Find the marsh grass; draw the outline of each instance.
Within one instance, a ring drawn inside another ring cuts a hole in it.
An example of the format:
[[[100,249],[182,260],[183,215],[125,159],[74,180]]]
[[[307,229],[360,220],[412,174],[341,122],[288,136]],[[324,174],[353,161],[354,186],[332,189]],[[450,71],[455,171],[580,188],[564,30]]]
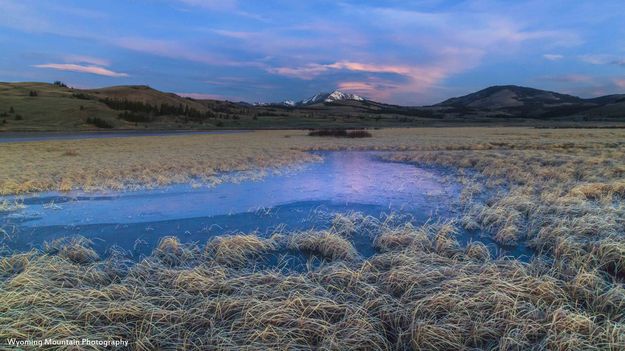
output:
[[[139,137],[18,143],[0,143],[0,194],[4,195],[53,190],[68,191],[78,189],[87,191],[132,189],[192,182],[207,185],[214,185],[224,181],[260,178],[269,170],[295,167],[300,163],[320,160],[318,156],[295,150],[286,142],[273,142],[270,132],[251,132],[238,134],[153,137]]]
[[[99,260],[100,256],[91,248],[92,243],[90,240],[80,236],[75,237],[57,239],[50,242],[46,242],[44,246],[44,252],[64,258],[76,264],[88,264]]]
[[[485,174],[491,182],[501,181],[502,171],[511,172],[510,176],[519,178],[526,174],[525,164],[504,153],[535,152],[534,163],[540,163],[540,152],[552,151],[545,164],[535,175],[549,179],[570,176],[576,179],[585,175],[584,167],[603,169],[612,173],[612,177],[625,175],[625,166],[619,162],[587,163],[579,168],[572,160],[574,152],[597,153],[612,160],[622,155],[619,148],[625,135],[625,130],[611,130],[597,129],[587,130],[567,129],[546,131],[541,129],[519,128],[408,128],[404,129],[381,129],[375,131],[375,138],[309,138],[306,131],[268,131],[215,135],[190,135],[118,138],[18,143],[0,143],[0,194],[4,195],[51,190],[63,190],[80,189],[89,191],[107,189],[127,189],[185,182],[210,183],[216,181],[216,176],[227,172],[246,171],[251,175],[259,169],[272,169],[319,160],[318,156],[312,155],[307,151],[328,150],[373,150],[466,153],[492,154],[502,164],[511,158],[511,164],[504,167],[491,167]],[[483,167],[483,163],[479,159],[458,157],[453,163],[440,159],[436,164],[465,168]],[[560,162],[568,162],[569,172],[560,174],[555,167]],[[465,192],[467,200],[479,195],[479,188]],[[77,150],[79,155],[64,155],[67,150]],[[481,180],[474,183],[477,188],[485,186]],[[564,158],[555,161],[558,155]]]
[[[0,145],[4,194],[62,188],[115,188],[213,178],[218,172],[252,170],[315,160],[306,150],[398,150],[387,157],[395,161],[456,168],[454,179],[463,185],[457,221],[411,225],[407,219],[392,215],[382,221],[354,213],[335,217],[329,230],[258,237],[251,233],[215,238],[202,247],[170,237],[163,238],[152,254],[137,262],[129,262],[121,251],[100,258],[84,238],[65,239],[48,244],[43,251],[4,254],[0,261],[0,341],[8,337],[77,337],[129,339],[134,350],[190,349],[459,350],[625,350],[625,252],[624,225],[625,130],[545,130],[514,128],[376,130],[374,139],[310,138],[302,131],[267,131],[243,135],[166,137],[153,139],[109,140]],[[478,231],[503,245],[527,244],[536,254],[530,262],[494,256],[480,241],[461,246],[457,239],[459,228]],[[304,271],[272,267],[267,258],[286,249],[322,263],[306,265]],[[359,256],[351,242],[358,234],[372,238],[376,254],[367,258]],[[77,157],[62,156],[69,149],[81,150]]]
[[[614,148],[589,147],[583,144],[579,148],[547,145],[543,151],[538,149],[504,150],[486,152],[479,150],[441,151],[395,154],[392,159],[471,168],[487,177],[486,200],[465,202],[465,214],[461,221],[466,228],[482,230],[491,234],[493,239],[504,246],[526,241],[539,253],[565,260],[573,269],[600,270],[613,279],[623,280],[625,242],[622,237],[624,209],[620,204],[622,193],[621,173],[613,170],[623,166],[620,149]],[[505,184],[507,191],[494,191],[501,184]]]
[[[275,242],[275,238],[271,239],[263,239],[253,235],[235,235],[229,236],[219,237],[211,241],[206,245],[205,250],[206,255],[220,264],[225,265],[243,266],[251,259],[257,259],[275,250],[277,245]]]
[[[460,350],[481,349],[618,350],[625,347],[624,321],[625,291],[597,270],[573,272],[555,262],[539,259],[527,264],[509,259],[491,259],[484,245],[476,242],[458,251],[455,223],[431,223],[416,227],[410,225],[394,226],[378,223],[377,254],[367,259],[356,257],[350,242],[335,231],[307,231],[285,238],[280,234],[266,238],[243,234],[213,238],[202,248],[192,243],[181,243],[174,237],[164,237],[151,255],[130,264],[114,253],[103,259],[89,254],[91,243],[83,238],[62,239],[48,244],[45,250],[12,255],[0,260],[0,337],[47,337],[60,339],[79,336],[128,339],[132,350],[165,349],[249,349]],[[273,252],[282,250],[312,252],[325,263],[303,270],[283,270],[257,264]]]
[[[313,255],[328,261],[343,260],[352,261],[358,259],[358,254],[354,247],[348,240],[333,232],[329,231],[322,231],[320,232],[307,232],[291,235],[289,242],[289,249],[304,252],[302,253]]]

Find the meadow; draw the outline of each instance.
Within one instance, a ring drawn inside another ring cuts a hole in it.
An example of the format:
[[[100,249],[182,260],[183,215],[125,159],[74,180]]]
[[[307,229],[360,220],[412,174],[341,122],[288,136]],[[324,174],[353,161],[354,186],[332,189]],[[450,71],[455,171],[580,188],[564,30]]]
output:
[[[319,160],[310,150],[388,150],[388,161],[454,168],[454,180],[464,185],[460,198],[461,216],[451,221],[432,220],[421,226],[363,216],[356,213],[336,216],[330,229],[264,236],[247,233],[213,238],[204,243],[181,243],[175,236],[164,236],[152,254],[137,262],[128,259],[123,250],[114,250],[103,256],[94,251],[88,239],[77,237],[50,242],[38,250],[16,253],[5,247],[0,258],[0,339],[56,338],[125,339],[134,350],[173,349],[473,350],[621,350],[625,348],[625,207],[625,129],[545,129],[509,128],[435,128],[370,130],[371,138],[310,137],[306,131],[258,131],[237,134],[146,137],[0,144],[0,188],[3,195],[53,190],[123,189],[195,181],[199,186],[218,183],[223,172],[244,171],[241,177],[262,177],[262,171]],[[462,246],[457,239],[461,230],[474,230],[502,245],[526,244],[535,254],[529,261],[497,256],[478,240]],[[300,253],[310,260],[304,269],[292,270],[286,261],[268,265],[269,258],[288,251]],[[365,259],[353,246],[353,237],[365,233],[372,238],[376,254]]]

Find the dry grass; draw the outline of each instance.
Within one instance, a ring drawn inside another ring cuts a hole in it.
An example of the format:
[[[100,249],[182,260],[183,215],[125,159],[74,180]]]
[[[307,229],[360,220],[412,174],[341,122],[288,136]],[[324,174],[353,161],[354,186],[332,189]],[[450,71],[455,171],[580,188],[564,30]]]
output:
[[[230,134],[153,137],[138,137],[16,143],[0,143],[0,194],[16,194],[28,192],[54,190],[66,191],[80,189],[89,191],[105,189],[122,189],[155,186],[193,181],[210,185],[222,182],[224,173],[238,171],[241,178],[260,177],[263,173],[258,171],[297,164],[318,159],[313,155],[293,150],[287,138],[278,138],[272,131]]]
[[[417,129],[384,129],[371,131],[373,138],[309,138],[306,131],[256,131],[250,133],[137,137],[17,143],[0,143],[0,195],[40,191],[82,189],[86,190],[119,189],[195,181],[210,184],[221,182],[219,174],[231,171],[253,171],[245,177],[255,176],[257,168],[279,167],[319,159],[304,151],[345,149],[362,150],[431,151],[440,150],[482,150],[484,154],[499,153],[503,150],[528,150],[537,152],[546,149],[570,153],[576,150],[617,152],[625,134],[623,130],[546,130],[523,128],[421,128]],[[506,171],[513,177],[521,177],[527,173],[522,162],[498,170],[491,168],[490,173]],[[612,172],[615,176],[625,174],[625,165],[590,163],[594,166]],[[544,178],[562,178],[548,166],[537,173]],[[481,167],[479,159],[466,159],[456,165],[463,167]],[[613,184],[612,194],[623,194],[623,185]],[[467,192],[465,196],[477,193],[474,189]]]
[[[511,245],[525,241],[540,254],[559,257],[573,270],[598,270],[615,279],[622,279],[624,275],[625,240],[623,236],[625,209],[622,204],[624,190],[625,150],[622,146],[622,132],[614,131],[570,131],[563,134],[559,132],[535,132],[536,140],[510,138],[506,143],[489,144],[493,147],[485,149],[484,144],[477,144],[470,148],[449,148],[445,150],[397,153],[390,156],[393,160],[456,167],[463,171],[463,182],[471,188],[470,195],[465,196],[462,224],[469,229],[479,229],[491,234],[493,239],[503,245]],[[565,135],[571,138],[566,144],[560,140]],[[470,184],[483,184],[482,188]]]
[[[275,250],[276,245],[273,240],[263,239],[253,235],[235,235],[231,236],[219,237],[210,241],[205,248],[206,255],[220,264],[225,265],[235,265],[242,266],[251,259],[261,257],[265,254]]]
[[[291,235],[288,247],[292,250],[298,250],[304,253],[316,256],[322,259],[330,261],[341,260],[353,261],[358,257],[358,253],[349,241],[334,232],[326,231],[320,232],[307,232]]]
[[[625,347],[625,289],[609,282],[599,271],[573,273],[556,263],[539,260],[529,264],[514,260],[490,259],[482,244],[472,243],[464,250],[449,250],[459,247],[452,233],[457,229],[450,223],[435,223],[421,227],[381,225],[376,244],[381,252],[368,259],[350,260],[353,250],[349,242],[334,232],[308,232],[297,234],[287,241],[244,235],[215,238],[202,249],[193,244],[182,244],[172,238],[164,238],[152,255],[137,263],[128,263],[115,254],[105,259],[77,260],[66,252],[90,251],[89,242],[80,239],[55,242],[47,253],[35,251],[0,260],[0,337],[33,338],[47,337],[58,339],[81,337],[129,340],[132,350],[173,349],[242,349],[406,350],[536,349],[553,350],[619,350]],[[327,263],[302,272],[260,268],[256,263],[275,250],[312,250]]]
[[[458,222],[432,222],[418,228],[392,219],[380,221],[354,213],[334,218],[332,229],[261,238],[244,234],[213,239],[202,248],[164,237],[152,255],[137,263],[130,263],[119,252],[100,259],[83,238],[50,243],[45,251],[7,255],[0,260],[0,341],[8,337],[76,337],[129,339],[134,350],[189,349],[458,350],[625,350],[625,206],[625,155],[623,130],[545,130],[514,128],[374,130],[372,139],[309,138],[304,131],[270,131],[233,135],[188,136],[0,145],[0,169],[3,193],[49,189],[120,187],[161,184],[199,178],[209,181],[220,172],[278,166],[313,160],[304,150],[365,149],[402,151],[388,156],[394,160],[455,168],[464,187],[460,200],[461,212]],[[487,246],[475,241],[463,247],[457,241],[458,226],[482,231],[501,244],[527,243],[537,254],[531,263],[493,257]],[[286,250],[310,254],[325,264],[308,266],[307,272],[262,268],[267,256]],[[350,240],[359,234],[372,237],[377,254],[369,258],[359,257]],[[76,156],[63,156],[65,150],[80,150]]]

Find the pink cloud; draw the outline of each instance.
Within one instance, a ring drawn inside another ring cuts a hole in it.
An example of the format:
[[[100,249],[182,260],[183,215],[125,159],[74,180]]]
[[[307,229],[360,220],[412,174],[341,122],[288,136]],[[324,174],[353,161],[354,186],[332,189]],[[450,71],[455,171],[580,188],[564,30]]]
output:
[[[345,61],[341,61],[333,64],[327,65],[327,67],[337,69],[343,69],[353,71],[367,72],[376,73],[391,73],[403,75],[407,75],[411,72],[411,68],[407,66],[387,65],[380,65],[364,63]]]
[[[623,79],[615,79],[614,82],[619,88],[625,89],[625,78]]]
[[[357,81],[355,82],[342,82],[338,84],[339,89],[344,90],[358,92],[364,92],[371,91],[375,89],[375,85],[371,83],[367,82],[361,82]]]
[[[390,73],[402,75],[409,75],[412,70],[410,66],[388,65],[381,65],[369,63],[365,63],[346,61],[340,61],[330,64],[310,64],[299,67],[282,67],[270,68],[267,70],[271,73],[303,79],[312,79],[321,74],[333,70],[343,70],[360,72],[381,73]]]
[[[380,80],[375,80],[371,79],[368,81],[346,81],[338,83],[337,88],[343,91],[360,95],[367,98],[380,101],[385,100],[391,97],[391,92],[398,86],[392,82],[387,82]]]
[[[47,64],[34,65],[34,67],[41,68],[46,68],[64,71],[70,71],[83,73],[87,73],[111,77],[126,77],[129,75],[125,73],[115,72],[105,68],[96,66],[90,66],[74,64],[61,64],[49,63]]]

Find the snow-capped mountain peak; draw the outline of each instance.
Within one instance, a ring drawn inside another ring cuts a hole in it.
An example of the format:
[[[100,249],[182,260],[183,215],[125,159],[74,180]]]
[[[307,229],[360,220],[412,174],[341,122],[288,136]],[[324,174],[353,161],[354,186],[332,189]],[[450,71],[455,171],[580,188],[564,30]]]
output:
[[[254,106],[265,106],[269,105],[293,107],[310,105],[320,103],[329,103],[339,101],[353,100],[358,101],[366,101],[367,99],[362,97],[355,94],[346,93],[339,90],[335,90],[330,93],[319,93],[307,99],[296,102],[292,100],[285,100],[279,103],[255,103]]]
[[[349,100],[363,101],[367,99],[354,94],[345,93],[339,90],[336,90],[330,93],[320,93],[299,102],[298,105],[307,105],[319,103],[324,102],[331,102]]]
[[[324,101],[327,102],[337,101],[344,100],[352,100],[361,101],[366,100],[358,95],[346,93],[338,90],[335,90],[326,97]]]
[[[301,105],[307,105],[317,103],[324,101],[325,98],[327,94],[323,93],[319,93],[321,94],[316,94],[313,96],[307,99],[302,100],[297,104]]]

